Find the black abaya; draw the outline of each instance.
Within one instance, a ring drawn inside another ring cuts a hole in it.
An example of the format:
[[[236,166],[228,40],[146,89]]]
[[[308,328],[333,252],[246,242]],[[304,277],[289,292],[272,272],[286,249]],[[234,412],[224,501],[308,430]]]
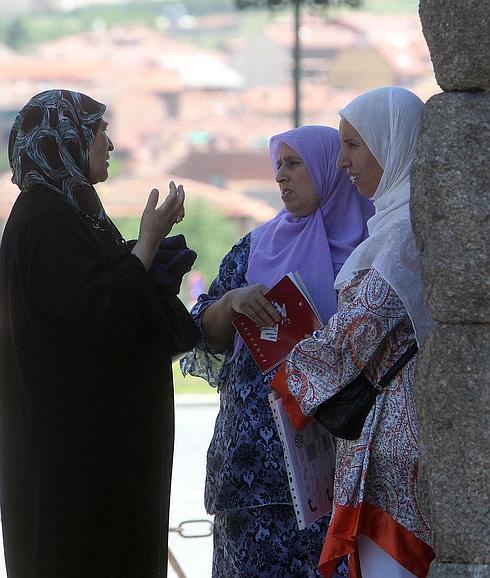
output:
[[[171,355],[191,348],[197,338],[197,330],[180,300],[157,289],[138,258],[127,251],[108,231],[96,230],[56,192],[20,193],[5,229],[0,254],[1,336],[1,440],[0,487],[6,561],[9,578],[158,578],[166,576],[168,517],[174,424]]]

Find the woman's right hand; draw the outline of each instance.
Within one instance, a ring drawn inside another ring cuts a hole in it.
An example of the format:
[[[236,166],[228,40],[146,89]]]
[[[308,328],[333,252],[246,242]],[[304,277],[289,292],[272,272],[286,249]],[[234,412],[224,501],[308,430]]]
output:
[[[280,321],[281,317],[274,307],[264,295],[269,289],[264,285],[256,284],[245,287],[230,290],[220,299],[205,309],[201,316],[204,332],[210,349],[215,352],[222,352],[232,343],[235,335],[235,328],[231,322],[240,314],[245,314],[259,327],[273,326]]]
[[[158,189],[152,189],[141,218],[139,235],[138,240],[132,251],[142,262],[146,269],[148,270],[153,260],[161,240],[166,237],[171,230],[175,223],[180,222],[184,217],[184,207],[185,193],[181,184],[177,188],[175,184],[172,180],[169,185],[169,193],[163,203],[157,208],[159,193]]]
[[[246,314],[258,327],[272,326],[278,323],[281,319],[279,314],[269,300],[265,297],[265,293],[269,290],[265,285],[259,284],[255,284],[246,287],[234,289],[228,292],[227,296],[231,309],[237,314]]]

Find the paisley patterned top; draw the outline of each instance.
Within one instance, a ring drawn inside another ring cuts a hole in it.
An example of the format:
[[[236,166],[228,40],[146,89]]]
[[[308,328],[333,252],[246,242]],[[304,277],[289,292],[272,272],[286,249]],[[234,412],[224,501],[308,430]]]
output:
[[[218,355],[210,353],[202,333],[201,344],[181,360],[182,371],[203,378],[220,390],[220,409],[216,422],[214,434],[208,452],[205,503],[207,511],[211,514],[241,508],[272,504],[290,504],[291,501],[281,444],[277,435],[267,398],[275,370],[263,377],[246,347],[242,347],[239,355],[232,362],[228,362],[233,352],[232,346],[223,354]],[[236,244],[223,260],[217,277],[212,284],[207,295],[201,295],[191,312],[197,323],[200,324],[200,316],[207,306],[219,299],[229,290],[248,285],[245,276],[247,269],[250,244],[250,233]]]
[[[339,296],[339,312],[331,318],[325,328],[316,332],[310,339],[302,341],[291,353],[286,364],[289,389],[298,401],[303,412],[308,415],[313,413],[318,405],[328,399],[359,374],[361,370],[374,382],[379,380],[415,339],[413,326],[401,301],[393,289],[374,268],[360,272],[341,289]],[[338,505],[354,507],[363,501],[375,505],[425,543],[431,544],[430,529],[420,507],[417,495],[418,436],[414,400],[414,378],[415,358],[413,358],[377,398],[375,406],[368,416],[360,438],[352,441],[339,439],[337,445],[336,477],[334,503]],[[331,519],[335,520],[335,508]]]

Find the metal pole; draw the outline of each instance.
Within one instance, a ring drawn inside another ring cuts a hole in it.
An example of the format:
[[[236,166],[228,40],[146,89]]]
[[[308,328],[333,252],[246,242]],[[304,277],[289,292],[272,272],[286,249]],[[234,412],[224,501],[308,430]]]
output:
[[[177,560],[173,554],[170,548],[168,548],[168,560],[171,566],[178,578],[186,578],[186,576],[183,570],[179,564]]]
[[[293,122],[295,127],[300,126],[301,122],[301,58],[300,35],[300,25],[301,13],[300,6],[301,0],[294,0],[295,10],[295,41],[293,57],[294,61],[294,92],[295,100]]]

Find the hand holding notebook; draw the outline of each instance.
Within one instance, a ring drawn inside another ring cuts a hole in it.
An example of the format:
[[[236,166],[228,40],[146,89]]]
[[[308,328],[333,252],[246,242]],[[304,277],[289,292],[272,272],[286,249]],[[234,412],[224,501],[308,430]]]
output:
[[[260,370],[264,375],[280,364],[298,342],[322,326],[321,318],[310,298],[299,273],[289,273],[271,288],[265,295],[279,314],[281,320],[273,326],[259,327],[248,317],[242,313],[232,322],[254,358]]]

